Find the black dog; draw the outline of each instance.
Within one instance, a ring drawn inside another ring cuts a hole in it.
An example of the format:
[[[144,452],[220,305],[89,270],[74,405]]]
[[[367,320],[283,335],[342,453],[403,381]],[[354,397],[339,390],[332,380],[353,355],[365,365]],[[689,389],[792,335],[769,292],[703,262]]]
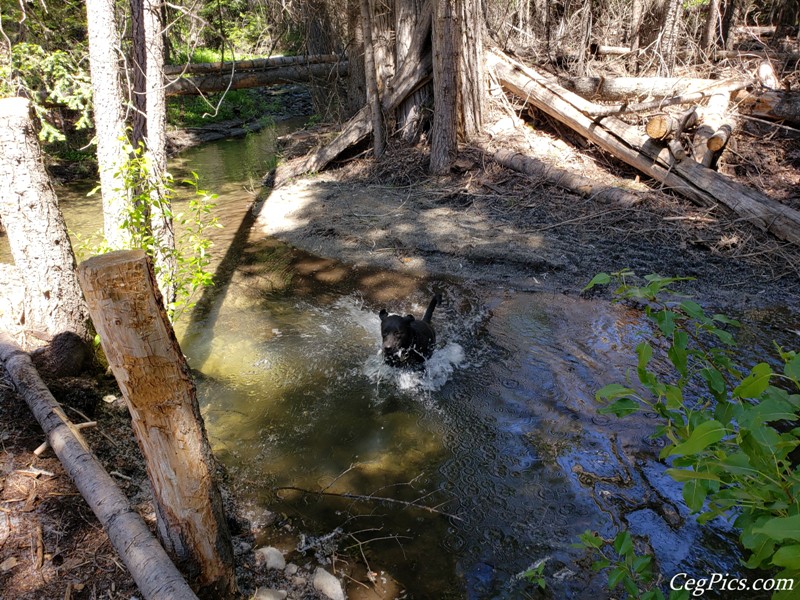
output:
[[[404,317],[397,315],[389,315],[385,309],[380,310],[382,343],[385,362],[391,366],[398,367],[406,367],[422,365],[426,359],[432,355],[436,340],[435,332],[430,323],[435,308],[442,298],[440,294],[435,294],[432,299],[421,321],[416,320],[411,314]]]

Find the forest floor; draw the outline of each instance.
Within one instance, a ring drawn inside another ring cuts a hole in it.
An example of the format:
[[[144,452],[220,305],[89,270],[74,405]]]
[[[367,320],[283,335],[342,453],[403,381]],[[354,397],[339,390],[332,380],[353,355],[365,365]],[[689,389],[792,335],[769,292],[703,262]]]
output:
[[[353,264],[423,275],[461,278],[480,285],[575,294],[598,272],[630,268],[640,275],[655,273],[696,277],[686,288],[703,302],[719,309],[738,312],[765,307],[783,307],[796,316],[800,305],[800,250],[761,232],[721,208],[708,211],[638,180],[636,172],[591,147],[578,147],[561,139],[571,137],[547,121],[497,134],[486,144],[510,147],[600,181],[641,194],[642,202],[632,209],[599,202],[560,189],[547,182],[509,171],[486,159],[481,151],[464,147],[450,176],[432,177],[426,173],[427,153],[416,147],[393,146],[381,160],[357,158],[317,176],[296,180],[262,196],[258,225],[264,231],[309,252]],[[137,595],[135,586],[98,523],[50,450],[37,457],[33,452],[44,438],[25,403],[0,379],[0,598],[23,600],[129,598]],[[89,444],[147,522],[154,522],[144,467],[114,383],[101,377],[62,382],[56,395],[65,403],[89,414],[94,406],[98,426],[83,431]],[[800,209],[800,138],[797,133],[748,123],[725,155],[720,171]],[[246,522],[234,516],[232,522],[241,592],[251,598],[258,586],[288,591],[290,598],[321,598],[309,583],[312,565],[288,576],[256,564],[252,531]],[[308,133],[286,140],[286,155],[298,154],[293,139],[315,140]],[[365,591],[361,598],[395,597]],[[228,496],[233,516],[236,503]]]

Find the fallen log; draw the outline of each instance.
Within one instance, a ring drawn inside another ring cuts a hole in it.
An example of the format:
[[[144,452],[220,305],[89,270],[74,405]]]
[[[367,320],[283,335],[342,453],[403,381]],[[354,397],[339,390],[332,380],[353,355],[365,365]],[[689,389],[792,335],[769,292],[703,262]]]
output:
[[[732,99],[740,113],[771,120],[789,121],[800,125],[800,93],[771,90],[755,90],[751,91],[741,90],[733,95]]]
[[[198,600],[196,596],[150,531],[141,517],[132,508],[128,500],[91,451],[75,425],[71,422],[38,375],[28,355],[6,333],[0,333],[0,358],[17,391],[27,404],[42,428],[48,441],[71,479],[98,519],[143,596],[149,600],[171,600],[175,599]]]
[[[334,64],[322,63],[306,65],[295,65],[266,70],[238,72],[214,73],[193,77],[184,77],[165,81],[166,96],[187,95],[193,95],[224,91],[230,89],[239,89],[308,81],[319,78],[341,77],[347,74],[347,61]]]
[[[800,213],[755,190],[743,186],[693,161],[675,162],[667,149],[644,136],[635,128],[614,117],[592,119],[587,115],[596,106],[526,67],[497,52],[487,52],[487,61],[503,87],[574,130],[625,162],[663,183],[667,187],[704,206],[723,204],[760,229],[770,232],[782,239],[800,245]]]
[[[338,62],[341,58],[337,54],[285,56],[234,61],[203,63],[189,63],[181,65],[166,65],[163,72],[168,76],[213,73],[227,73],[269,69],[288,66],[317,64]]]
[[[620,188],[601,184],[581,175],[550,165],[531,157],[509,150],[485,150],[487,156],[502,166],[524,174],[543,178],[555,186],[577,193],[586,198],[628,207],[641,203],[642,197]]]

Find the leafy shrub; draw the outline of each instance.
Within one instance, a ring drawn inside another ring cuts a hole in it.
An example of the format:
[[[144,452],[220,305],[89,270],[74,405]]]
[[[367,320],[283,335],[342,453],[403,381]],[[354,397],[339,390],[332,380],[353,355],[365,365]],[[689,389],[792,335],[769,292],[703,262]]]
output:
[[[597,399],[607,404],[600,412],[624,416],[643,409],[655,412],[662,420],[653,437],[666,437],[667,443],[659,455],[672,466],[666,471],[683,486],[683,498],[702,524],[716,517],[731,519],[740,531],[740,541],[748,553],[747,568],[779,570],[776,577],[794,580],[795,588],[800,590],[800,472],[796,450],[800,444],[800,354],[776,347],[778,370],[763,361],[750,368],[737,363],[735,340],[729,329],[739,327],[739,323],[721,314],[708,315],[698,303],[678,295],[672,286],[683,279],[646,275],[646,285],[636,287],[627,282],[634,274],[625,271],[611,275],[600,273],[586,287],[617,282],[616,299],[643,303],[646,316],[656,324],[659,337],[667,344],[666,356],[674,372],[665,378],[653,368],[654,346],[646,340],[637,346],[636,386],[611,384],[596,392]],[[697,397],[689,396],[687,387],[699,381],[703,392]],[[792,598],[792,592],[777,592],[773,598]]]

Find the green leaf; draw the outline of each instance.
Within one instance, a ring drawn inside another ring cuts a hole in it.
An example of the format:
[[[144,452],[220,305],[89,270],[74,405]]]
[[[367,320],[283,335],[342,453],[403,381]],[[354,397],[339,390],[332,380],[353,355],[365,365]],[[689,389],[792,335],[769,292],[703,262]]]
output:
[[[800,541],[800,515],[796,515],[789,517],[779,517],[770,519],[761,526],[753,528],[753,533],[762,533],[779,542],[788,539],[796,541]]]
[[[583,289],[582,291],[586,291],[598,285],[603,285],[607,284],[611,282],[611,276],[606,273],[597,273],[592,279]]]
[[[800,545],[793,545],[783,546],[776,551],[771,562],[775,565],[791,569],[800,570]]]
[[[682,494],[687,505],[692,512],[698,512],[702,509],[708,494],[708,488],[703,480],[689,480],[683,485]]]
[[[622,397],[633,395],[636,393],[633,389],[614,383],[605,386],[596,392],[595,396],[597,400],[613,400]]]
[[[757,398],[764,393],[769,385],[771,376],[773,372],[771,367],[766,363],[763,362],[756,365],[748,376],[734,389],[733,393],[734,397],[745,398]]]
[[[594,572],[599,572],[608,567],[612,563],[607,559],[602,559],[592,563],[591,567]]]
[[[701,306],[695,302],[690,300],[685,300],[680,303],[680,307],[686,314],[695,319],[702,321],[706,321],[706,316]]]
[[[633,542],[630,534],[626,531],[621,531],[615,538],[613,545],[616,552],[621,556],[626,556],[633,551]]]
[[[678,482],[682,482],[698,480],[717,481],[721,481],[720,477],[714,473],[710,472],[701,472],[685,469],[677,469],[671,468],[666,470],[666,473],[674,480]]]
[[[608,575],[608,585],[609,589],[613,589],[618,586],[623,579],[627,576],[626,571],[621,567],[616,567],[610,571]]]
[[[630,398],[620,398],[609,405],[598,410],[598,414],[613,414],[620,418],[621,418],[639,411],[640,407],[638,402]]]
[[[709,389],[717,400],[724,400],[725,398],[726,387],[724,378],[718,370],[711,368],[705,368],[700,371],[701,376],[705,379]]]
[[[632,566],[635,573],[642,574],[647,571],[651,564],[652,560],[652,556],[648,555],[638,556],[634,559]]]
[[[657,312],[654,317],[659,328],[666,338],[671,338],[675,330],[675,321],[676,314],[675,312],[664,309]]]
[[[726,427],[719,422],[712,419],[701,424],[693,430],[687,440],[673,448],[670,455],[674,456],[689,455],[696,454],[710,445],[720,441],[727,433]]]
[[[800,381],[800,354],[797,354],[785,364],[784,369],[784,374],[791,379],[795,381]]]
[[[587,530],[579,536],[579,538],[583,545],[588,548],[595,548],[600,549],[603,545],[603,540],[596,534],[589,530]]]

